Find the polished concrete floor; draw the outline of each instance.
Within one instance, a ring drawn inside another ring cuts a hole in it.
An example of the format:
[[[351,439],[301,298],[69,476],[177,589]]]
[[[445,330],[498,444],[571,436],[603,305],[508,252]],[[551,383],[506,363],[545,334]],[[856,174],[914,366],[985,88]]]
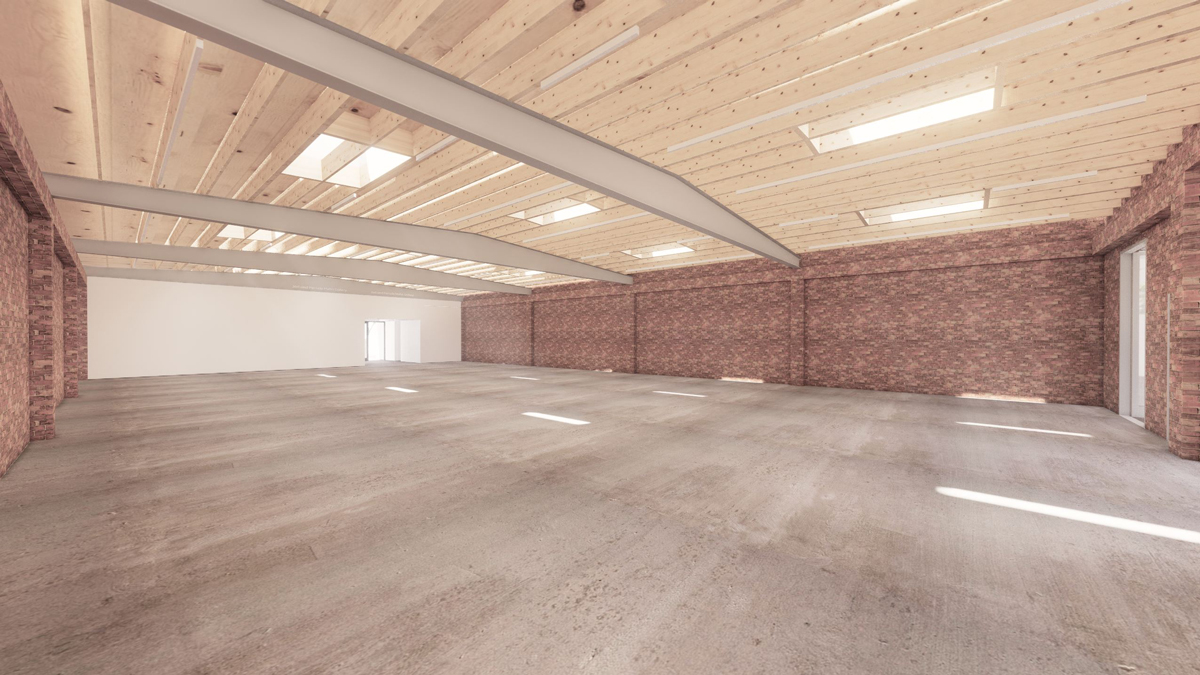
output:
[[[472,364],[388,365],[342,369],[93,381],[60,409],[58,439],[33,445],[0,483],[0,673],[715,673],[1200,673],[1200,544],[964,499],[936,491],[953,488],[1200,532],[1200,465],[1172,457],[1161,439],[1100,408]],[[524,415],[532,411],[590,422],[579,426]]]

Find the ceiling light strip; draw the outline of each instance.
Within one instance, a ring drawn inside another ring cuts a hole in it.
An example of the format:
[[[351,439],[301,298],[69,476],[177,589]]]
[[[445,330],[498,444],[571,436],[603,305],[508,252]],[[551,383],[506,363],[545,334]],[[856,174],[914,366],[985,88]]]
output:
[[[518,162],[512,166],[496,172],[430,200],[416,206],[388,219],[390,221],[394,221],[420,209],[427,207],[495,178],[519,168],[526,166],[522,163]],[[491,156],[496,156],[496,153],[491,153]]]
[[[1145,95],[1136,97],[1058,115],[947,141],[827,169],[737,190],[737,194],[750,193],[826,175],[833,174],[897,159],[916,155],[1049,125],[1143,103],[1148,99]]]
[[[414,161],[419,162],[439,152],[459,140],[456,136],[448,136],[432,146],[422,151],[415,156]]]
[[[978,224],[969,226],[887,236],[816,245],[808,247],[809,250],[873,242],[910,237],[947,233],[992,227],[996,227],[1051,220],[1056,221],[1066,220],[1070,218],[1070,213],[1063,213],[1031,218],[1013,220],[991,223]]]
[[[1098,175],[1096,170],[1051,178],[1029,181],[996,187],[992,188],[992,193],[1034,186],[1067,181],[1090,177]]]
[[[1089,4],[1042,20],[919,62],[780,109],[726,127],[668,147],[668,152],[673,152],[780,117],[896,79],[906,77],[923,70],[937,66],[971,54],[990,49],[1001,44],[1028,36],[1132,1],[1128,0],[1099,0]]]
[[[639,213],[579,227],[555,233],[540,236],[528,239],[522,241],[522,243],[528,243],[541,240],[565,235],[585,230],[639,218],[650,214],[643,212]]]
[[[635,25],[621,33],[548,77],[541,82],[540,88],[544,91],[549,89],[616,51],[639,37],[640,33],[639,26]]]
[[[780,227],[784,227],[794,225],[835,220],[840,218],[840,214],[829,215],[809,218],[784,222],[777,225]]]

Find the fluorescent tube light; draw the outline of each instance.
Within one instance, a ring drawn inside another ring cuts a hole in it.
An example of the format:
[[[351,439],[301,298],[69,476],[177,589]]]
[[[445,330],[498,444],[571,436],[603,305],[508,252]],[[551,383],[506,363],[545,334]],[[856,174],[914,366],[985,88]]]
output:
[[[702,395],[686,393],[666,391],[655,391],[652,393],[660,394],[680,396],[689,397],[706,397],[706,395]]]
[[[1095,176],[1099,173],[1093,170],[1085,172],[1056,177],[1011,184],[992,188],[992,193],[1026,187],[1068,181]]]
[[[586,425],[590,422],[575,419],[546,414],[533,412],[524,412],[523,415],[540,419],[559,422],[572,425]]]
[[[833,220],[840,218],[840,214],[832,214],[834,215],[829,215],[790,221],[777,224],[780,227],[784,227],[794,225]]]
[[[442,227],[449,227],[460,222],[493,212],[524,201],[573,185],[569,180],[555,185],[532,194],[517,198],[496,206],[491,207],[450,221],[440,226]]]
[[[326,374],[317,374],[318,377],[327,378],[335,378],[338,376]]]
[[[522,243],[528,243],[549,238],[557,237],[576,232],[634,219],[649,215],[647,212],[640,212],[632,215],[616,218],[598,223],[591,224],[554,233],[539,236],[528,239],[522,241]]]
[[[519,376],[510,376],[511,379],[529,380],[536,381],[540,378],[527,377]]]
[[[640,28],[635,25],[574,61],[545,79],[541,83],[540,88],[544,91],[558,84],[611,54],[640,36]]]
[[[405,393],[418,393],[417,390],[408,389],[399,387],[390,386],[385,388],[388,390]]]

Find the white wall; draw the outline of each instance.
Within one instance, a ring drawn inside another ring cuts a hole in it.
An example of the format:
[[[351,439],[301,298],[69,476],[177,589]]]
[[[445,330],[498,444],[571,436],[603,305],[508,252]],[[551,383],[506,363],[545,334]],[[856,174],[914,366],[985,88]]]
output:
[[[365,356],[364,323],[367,319],[420,320],[422,362],[461,360],[461,315],[459,302],[122,279],[94,277],[88,279],[88,322],[89,378],[96,378],[314,368],[363,365]]]

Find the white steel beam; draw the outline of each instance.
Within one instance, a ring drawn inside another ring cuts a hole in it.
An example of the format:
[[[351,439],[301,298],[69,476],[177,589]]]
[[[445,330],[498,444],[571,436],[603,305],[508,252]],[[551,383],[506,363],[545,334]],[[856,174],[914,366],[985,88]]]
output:
[[[357,98],[589,188],[734,245],[794,267],[800,265],[796,254],[678,175],[625,152],[303,10],[283,0],[109,0],[121,6]]]
[[[231,286],[362,295],[378,297],[390,297],[461,302],[461,297],[446,294],[333,278],[308,276],[255,274],[174,270],[97,267],[88,266],[84,268],[89,277],[102,277],[183,283]]]
[[[478,234],[237,200],[162,189],[46,173],[45,178],[54,198],[205,221],[287,233],[504,266],[617,283],[632,283],[632,277]]]
[[[100,240],[73,238],[77,253],[222,267],[264,270],[317,276],[391,282],[447,288],[520,294],[531,294],[530,289],[517,286],[387,262],[288,254],[104,241]]]

